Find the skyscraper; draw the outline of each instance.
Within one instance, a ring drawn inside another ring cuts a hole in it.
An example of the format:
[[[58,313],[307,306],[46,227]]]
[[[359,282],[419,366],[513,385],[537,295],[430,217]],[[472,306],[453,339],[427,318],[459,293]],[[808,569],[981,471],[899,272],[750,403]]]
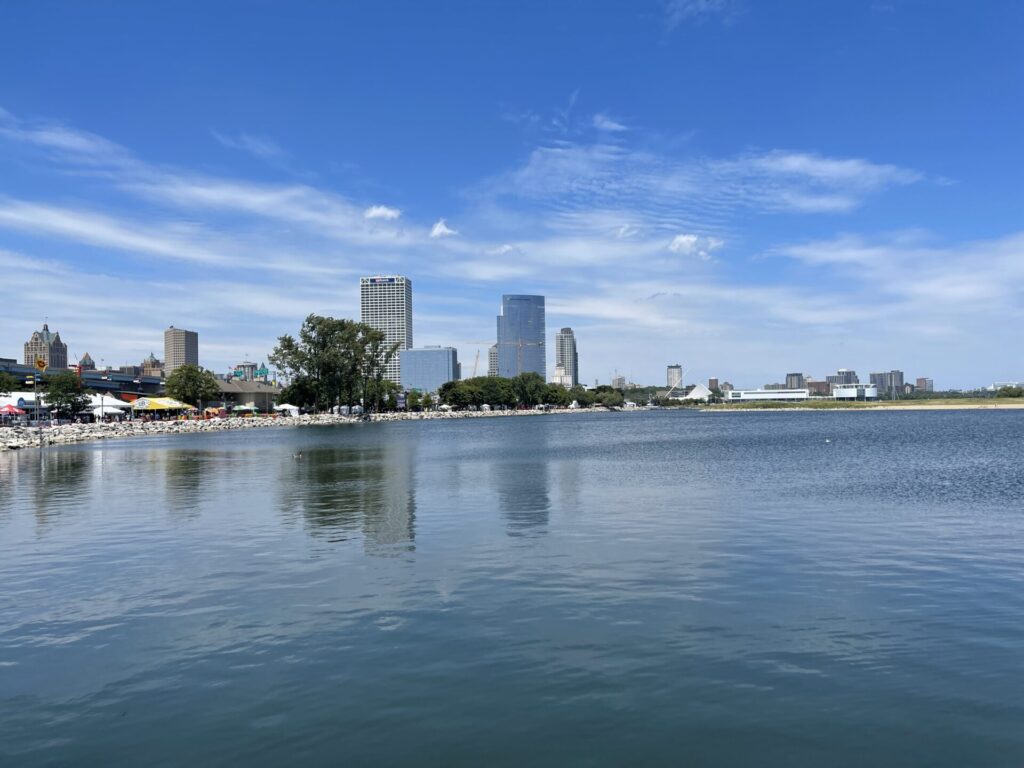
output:
[[[198,366],[199,362],[198,355],[198,333],[170,326],[165,332],[164,337],[165,346],[164,367],[164,373],[167,377],[177,368],[183,365],[191,365]]]
[[[67,345],[60,340],[59,332],[50,332],[48,324],[44,323],[41,331],[34,331],[30,339],[24,344],[24,351],[23,364],[29,366],[34,366],[38,358],[44,360],[48,368],[55,369],[67,369]]]
[[[850,369],[838,369],[836,374],[826,376],[826,380],[833,388],[836,386],[847,386],[859,384],[859,379],[855,371]]]
[[[920,377],[916,379],[916,384],[915,386],[918,391],[927,392],[934,392],[934,384],[932,379]]]
[[[401,371],[400,354],[401,350],[411,349],[413,345],[412,310],[412,283],[408,278],[401,276],[371,276],[360,278],[361,321],[366,324],[384,333],[387,347],[398,343],[398,351],[385,368],[385,378],[401,386]]]
[[[513,377],[521,373],[534,372],[546,380],[545,323],[545,297],[536,295],[502,295],[502,313],[497,319],[498,375],[504,377]]]
[[[681,386],[683,374],[682,366],[679,364],[676,364],[667,366],[667,385],[670,389],[672,388]]]
[[[555,358],[556,371],[560,366],[563,380],[557,383],[570,382],[565,386],[574,387],[579,383],[578,372],[578,354],[573,328],[565,327],[560,330],[555,339],[556,343]]]
[[[497,344],[493,344],[488,349],[488,364],[487,375],[490,377],[494,377],[498,376],[498,349]]]

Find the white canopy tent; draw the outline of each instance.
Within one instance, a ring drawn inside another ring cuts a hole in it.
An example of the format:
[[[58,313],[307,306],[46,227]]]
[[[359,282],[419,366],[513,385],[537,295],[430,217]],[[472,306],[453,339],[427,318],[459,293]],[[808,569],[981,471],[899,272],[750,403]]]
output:
[[[285,403],[274,405],[273,410],[279,412],[286,413],[290,416],[298,416],[300,411],[299,407]]]

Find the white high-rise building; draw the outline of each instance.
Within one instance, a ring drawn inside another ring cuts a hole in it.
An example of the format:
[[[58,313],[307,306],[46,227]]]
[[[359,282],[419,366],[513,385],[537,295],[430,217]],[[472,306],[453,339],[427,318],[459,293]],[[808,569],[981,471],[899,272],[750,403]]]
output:
[[[553,383],[558,383],[568,387],[574,387],[579,383],[578,372],[578,356],[575,336],[572,328],[566,327],[560,330],[555,339],[555,361],[556,379]]]
[[[177,328],[172,326],[165,330],[164,339],[164,373],[167,377],[177,368],[183,365],[189,365],[198,366],[199,362],[198,351],[198,332]]]
[[[408,278],[401,276],[371,276],[360,278],[361,321],[366,324],[384,333],[387,346],[398,344],[398,351],[385,368],[385,378],[401,386],[400,351],[413,348],[412,311],[412,283]]]
[[[683,372],[681,364],[667,365],[667,385],[669,388],[680,387],[682,384]]]
[[[498,377],[498,348],[496,343],[488,348],[488,370],[487,375],[490,377]]]

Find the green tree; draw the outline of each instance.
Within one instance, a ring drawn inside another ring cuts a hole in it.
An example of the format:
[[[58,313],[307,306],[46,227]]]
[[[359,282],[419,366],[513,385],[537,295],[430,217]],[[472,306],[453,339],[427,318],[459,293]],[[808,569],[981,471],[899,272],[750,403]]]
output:
[[[563,408],[570,405],[572,398],[568,390],[563,386],[559,384],[548,384],[544,399],[545,404]]]
[[[71,418],[83,411],[89,405],[89,398],[82,388],[81,382],[75,372],[68,370],[56,374],[48,378],[45,398],[45,402],[52,412],[66,418]]]
[[[5,371],[1,371],[0,374],[0,396],[5,396],[18,389],[22,385],[16,377]]]
[[[212,373],[196,365],[186,364],[178,367],[166,378],[165,387],[168,396],[180,401],[197,407],[203,402],[222,400],[220,383]]]
[[[426,411],[432,410],[434,405],[434,401],[432,397],[429,393],[425,393],[422,397],[420,403],[423,410]]]
[[[580,407],[590,407],[594,405],[596,399],[594,394],[580,385],[575,385],[569,392],[571,399],[576,401]]]
[[[622,393],[609,387],[607,391],[602,392],[597,395],[596,402],[608,408],[622,407],[624,401],[624,397]]]
[[[519,404],[529,407],[542,403],[547,392],[547,385],[541,376],[535,372],[524,372],[511,379],[512,387]]]
[[[406,397],[406,408],[410,411],[417,411],[421,410],[421,394],[416,390],[411,390]]]
[[[278,396],[278,402],[291,404],[303,408],[308,408],[315,407],[316,403],[316,394],[315,389],[309,379],[305,377],[299,377],[282,389]]]

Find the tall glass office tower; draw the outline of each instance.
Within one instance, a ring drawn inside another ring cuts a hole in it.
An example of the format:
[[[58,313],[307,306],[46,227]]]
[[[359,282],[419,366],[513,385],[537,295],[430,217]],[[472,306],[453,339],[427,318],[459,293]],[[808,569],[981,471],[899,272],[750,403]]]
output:
[[[545,297],[536,295],[502,295],[502,314],[497,317],[498,376],[512,377],[525,372],[536,372],[546,380],[545,323]]]

